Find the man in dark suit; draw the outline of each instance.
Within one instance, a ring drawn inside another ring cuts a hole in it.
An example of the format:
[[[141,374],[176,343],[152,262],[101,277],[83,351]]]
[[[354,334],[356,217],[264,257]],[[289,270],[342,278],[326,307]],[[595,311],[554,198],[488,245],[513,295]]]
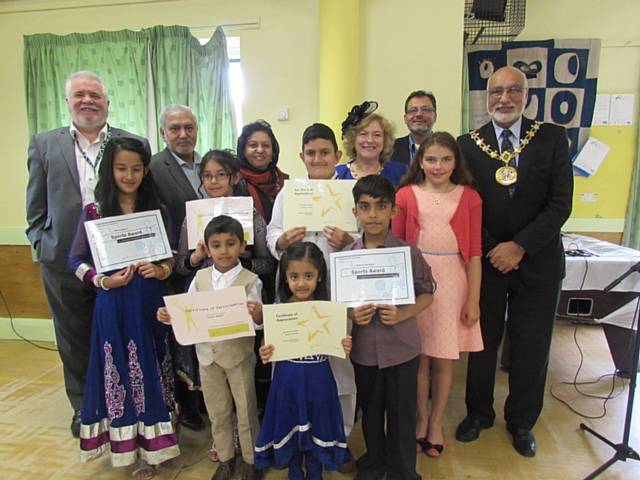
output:
[[[175,238],[178,239],[185,216],[185,202],[200,198],[198,192],[201,182],[199,176],[200,155],[195,151],[197,140],[198,128],[196,116],[188,106],[170,104],[165,107],[160,116],[160,131],[166,144],[166,148],[151,158],[150,169],[161,201],[168,208],[174,229]],[[190,390],[182,377],[176,375],[176,395],[181,407],[180,424],[194,430],[200,430],[205,426],[199,411],[199,396],[197,391]],[[189,371],[198,367],[193,347],[184,347],[174,342],[177,369]],[[182,293],[185,289],[185,277],[175,273],[169,280],[171,292]]]
[[[126,136],[137,138],[150,147],[146,140],[107,124],[109,100],[102,80],[94,72],[81,71],[70,74],[65,86],[66,100],[72,121],[71,125],[31,136],[28,152],[27,220],[28,226],[26,232],[40,263],[44,288],[53,319],[57,345],[62,362],[66,392],[74,412],[70,430],[75,437],[79,437],[80,415],[85,388],[86,372],[90,349],[90,340],[95,290],[88,287],[68,270],[67,258],[83,205],[94,201],[94,190],[105,144],[111,137]]]
[[[168,208],[177,239],[185,216],[185,202],[199,198],[198,191],[200,184],[198,169],[201,159],[200,155],[195,151],[198,131],[197,119],[192,111],[188,106],[180,105],[167,105],[163,110],[160,117],[160,132],[166,144],[166,148],[151,157],[150,169],[162,203]]]
[[[550,345],[558,297],[565,270],[564,253],[559,230],[570,215],[572,204],[573,178],[565,129],[552,124],[533,122],[522,116],[527,100],[527,79],[517,68],[505,67],[498,70],[489,78],[487,86],[487,109],[492,121],[477,130],[459,138],[461,149],[470,166],[483,200],[483,273],[480,306],[484,351],[469,354],[466,391],[467,416],[457,428],[456,439],[468,443],[478,438],[481,430],[492,426],[495,419],[493,405],[497,352],[504,329],[505,311],[508,319],[506,326],[510,342],[509,394],[504,405],[505,420],[517,452],[526,457],[535,456],[536,442],[532,430],[542,409]]]
[[[433,93],[419,90],[413,92],[407,97],[404,107],[404,120],[410,132],[407,136],[395,139],[391,161],[402,163],[409,165],[422,142],[431,132],[437,118],[436,105],[436,100]]]

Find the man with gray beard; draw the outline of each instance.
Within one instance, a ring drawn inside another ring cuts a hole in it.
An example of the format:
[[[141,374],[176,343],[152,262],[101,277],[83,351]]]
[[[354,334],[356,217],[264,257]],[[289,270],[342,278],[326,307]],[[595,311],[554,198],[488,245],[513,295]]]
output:
[[[484,351],[469,353],[466,390],[467,415],[456,430],[456,440],[463,442],[475,441],[482,430],[492,426],[496,415],[493,407],[497,353],[505,327],[505,312],[507,317],[506,328],[510,341],[509,393],[503,410],[507,429],[511,435],[514,449],[524,457],[534,457],[537,446],[532,430],[542,410],[546,377],[555,313],[562,280],[565,273],[565,262],[560,230],[570,214],[572,205],[573,175],[565,129],[554,124],[531,121],[523,116],[528,96],[527,79],[521,71],[512,67],[502,67],[489,78],[487,85],[487,109],[492,121],[458,139],[464,157],[468,162],[483,201],[482,232],[483,266],[480,299],[481,323]]]

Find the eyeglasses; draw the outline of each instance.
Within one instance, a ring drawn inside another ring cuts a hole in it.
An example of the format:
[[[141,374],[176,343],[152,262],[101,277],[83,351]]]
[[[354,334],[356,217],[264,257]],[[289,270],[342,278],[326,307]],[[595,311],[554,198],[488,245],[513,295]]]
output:
[[[421,113],[426,114],[434,113],[436,112],[435,108],[427,106],[424,106],[420,107],[412,107],[408,109],[407,110],[406,114],[411,114],[413,115],[418,113],[418,111],[423,112]]]
[[[220,171],[214,174],[210,173],[203,173],[201,176],[201,180],[204,182],[211,182],[215,178],[216,181],[220,182],[228,180],[231,176],[229,173]]]
[[[515,97],[520,95],[525,91],[524,87],[515,85],[517,86],[511,86],[506,88],[498,87],[493,88],[488,91],[489,95],[495,98],[500,98],[506,92],[509,97]]]

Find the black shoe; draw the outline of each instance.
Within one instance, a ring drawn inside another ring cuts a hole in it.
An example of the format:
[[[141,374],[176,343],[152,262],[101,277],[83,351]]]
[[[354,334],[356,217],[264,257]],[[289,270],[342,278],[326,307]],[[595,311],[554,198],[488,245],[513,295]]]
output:
[[[243,460],[243,469],[242,473],[241,480],[262,480],[265,471],[255,468],[255,466],[251,464],[246,464]]]
[[[79,438],[80,434],[81,420],[81,412],[80,410],[76,410],[73,415],[70,427],[71,432],[73,437],[75,438]]]
[[[455,436],[457,441],[464,442],[470,442],[476,440],[479,436],[481,430],[489,428],[493,426],[493,421],[472,416],[467,415],[457,427]]]
[[[180,419],[180,424],[187,428],[196,431],[201,431],[204,427],[204,422],[200,414],[194,411],[195,412],[186,412],[181,414]]]
[[[211,478],[211,480],[230,480],[233,476],[235,468],[235,457],[225,462],[220,462],[215,472]]]
[[[511,433],[513,440],[513,447],[519,454],[525,457],[534,457],[536,453],[536,442],[535,437],[531,430],[524,428],[519,428],[507,425],[507,430]]]

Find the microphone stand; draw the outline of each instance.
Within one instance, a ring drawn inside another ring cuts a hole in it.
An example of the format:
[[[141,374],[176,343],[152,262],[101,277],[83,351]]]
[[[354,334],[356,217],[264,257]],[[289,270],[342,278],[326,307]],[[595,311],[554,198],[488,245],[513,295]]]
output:
[[[640,329],[637,324],[638,308],[638,304],[634,314],[632,326],[636,325],[636,330],[634,338],[634,344],[631,373],[627,403],[622,443],[616,444],[606,438],[581,422],[580,429],[586,431],[610,446],[615,450],[615,454],[610,459],[583,479],[588,480],[594,479],[617,461],[621,461],[625,462],[628,459],[640,461],[640,455],[629,445],[629,441],[636,385],[636,379],[638,371],[638,359],[640,351]],[[628,270],[604,288],[604,292],[608,292],[614,288],[633,272],[640,272],[640,261]]]

